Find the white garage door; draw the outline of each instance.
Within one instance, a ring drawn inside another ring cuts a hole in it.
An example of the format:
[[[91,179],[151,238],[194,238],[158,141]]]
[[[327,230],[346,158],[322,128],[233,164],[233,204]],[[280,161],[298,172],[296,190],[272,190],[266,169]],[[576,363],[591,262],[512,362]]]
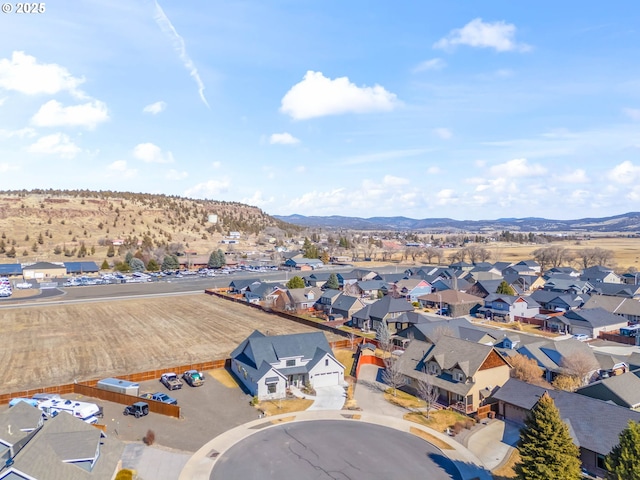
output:
[[[313,387],[320,387],[338,385],[339,372],[330,372],[328,373],[318,374],[314,375],[313,380]]]

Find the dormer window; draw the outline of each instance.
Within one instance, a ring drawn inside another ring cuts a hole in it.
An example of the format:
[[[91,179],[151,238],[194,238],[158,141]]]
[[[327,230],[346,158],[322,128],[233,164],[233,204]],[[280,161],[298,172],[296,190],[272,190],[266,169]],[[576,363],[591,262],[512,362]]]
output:
[[[294,367],[296,364],[296,360],[294,359],[290,359],[292,360],[286,360],[286,367]]]

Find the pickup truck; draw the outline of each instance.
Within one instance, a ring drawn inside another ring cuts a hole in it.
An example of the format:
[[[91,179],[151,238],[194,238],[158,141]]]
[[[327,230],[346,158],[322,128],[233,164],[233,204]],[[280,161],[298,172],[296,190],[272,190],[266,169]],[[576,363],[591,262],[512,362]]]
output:
[[[196,370],[188,370],[182,375],[182,379],[189,385],[192,387],[197,387],[203,385],[204,379],[202,374]]]
[[[161,375],[160,381],[166,388],[170,390],[174,390],[181,389],[183,385],[182,381],[178,377],[175,373],[165,373]]]
[[[140,398],[151,400],[168,404],[177,405],[177,400],[164,393],[160,392],[154,393],[147,393],[140,395]]]

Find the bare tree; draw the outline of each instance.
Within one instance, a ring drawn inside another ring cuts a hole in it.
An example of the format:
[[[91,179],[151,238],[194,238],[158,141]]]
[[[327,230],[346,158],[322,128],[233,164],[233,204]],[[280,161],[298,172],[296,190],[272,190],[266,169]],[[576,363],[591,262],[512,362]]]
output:
[[[581,267],[585,269],[597,265],[608,266],[612,265],[613,257],[613,251],[598,247],[593,248],[587,248],[576,251],[576,258],[580,263]]]
[[[599,365],[595,357],[590,352],[578,351],[563,357],[561,364],[564,374],[576,378],[579,386],[584,386],[589,380],[590,375],[599,367]]]
[[[376,339],[378,343],[379,348],[386,354],[390,352],[392,348],[392,342],[391,333],[385,320],[383,320],[377,325],[376,330]]]
[[[580,382],[576,377],[568,375],[558,375],[552,383],[552,384],[556,389],[561,390],[572,392],[581,386]]]
[[[384,359],[385,367],[384,371],[382,373],[382,379],[384,383],[390,386],[393,390],[393,395],[396,396],[397,394],[397,389],[401,386],[405,384],[405,377],[403,373],[401,373],[400,368],[399,359],[392,356],[388,356],[390,357]]]
[[[423,250],[423,254],[426,258],[428,264],[431,264],[433,258],[438,258],[438,254],[441,250],[433,247],[427,247]]]
[[[511,377],[521,380],[525,382],[540,385],[547,383],[543,379],[543,369],[538,364],[536,360],[527,357],[521,354],[518,354],[508,359],[513,368],[510,372]]]
[[[432,375],[427,374],[425,378],[418,381],[417,386],[417,393],[419,398],[425,401],[426,405],[426,416],[428,420],[430,417],[430,410],[435,403],[436,405],[439,395],[438,388],[434,385]]]
[[[478,258],[480,262],[485,262],[491,259],[492,255],[491,251],[488,249],[484,247],[479,247],[478,250]]]

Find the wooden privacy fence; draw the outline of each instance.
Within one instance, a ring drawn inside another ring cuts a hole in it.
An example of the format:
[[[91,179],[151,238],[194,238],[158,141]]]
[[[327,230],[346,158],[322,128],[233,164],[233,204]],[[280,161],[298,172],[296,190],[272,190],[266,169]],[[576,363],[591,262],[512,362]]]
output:
[[[544,327],[545,325],[545,320],[541,319],[538,319],[530,317],[524,317],[516,316],[515,315],[514,320],[521,323],[529,324]]]
[[[156,413],[177,418],[180,418],[180,406],[167,404],[148,399],[141,399],[138,397],[120,393],[103,390],[92,386],[80,384],[75,384],[74,393],[115,403],[126,405],[130,405],[139,401],[148,402],[150,411]]]
[[[623,344],[632,345],[636,345],[636,337],[630,337],[621,335],[618,333],[610,333],[601,331],[597,337],[604,340],[609,340]]]

